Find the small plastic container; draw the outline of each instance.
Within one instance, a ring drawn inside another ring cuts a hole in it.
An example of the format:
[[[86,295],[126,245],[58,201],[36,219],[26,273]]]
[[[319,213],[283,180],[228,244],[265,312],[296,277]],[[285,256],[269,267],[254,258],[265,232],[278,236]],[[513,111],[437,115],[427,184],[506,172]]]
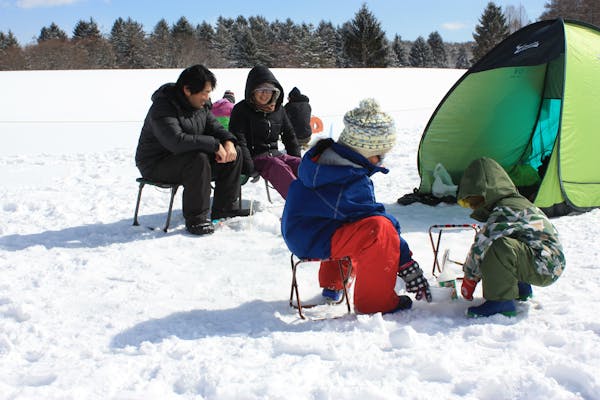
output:
[[[451,299],[453,300],[458,298],[457,294],[456,283],[456,274],[449,268],[445,267],[437,278],[438,283],[439,287],[446,289],[449,293]]]
[[[432,297],[432,301],[437,302],[446,302],[454,300],[456,295],[456,290],[451,287],[444,287],[438,286],[432,285],[434,286],[430,286],[430,289]]]

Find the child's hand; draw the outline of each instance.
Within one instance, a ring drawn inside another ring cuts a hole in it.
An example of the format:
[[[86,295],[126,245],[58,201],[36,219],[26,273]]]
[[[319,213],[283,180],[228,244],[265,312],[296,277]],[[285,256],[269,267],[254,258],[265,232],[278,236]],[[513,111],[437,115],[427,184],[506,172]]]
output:
[[[423,272],[418,263],[412,260],[399,267],[398,274],[405,282],[406,290],[411,293],[415,293],[417,300],[425,299],[428,303],[432,301],[432,296],[427,279],[423,276]]]
[[[461,293],[462,297],[469,301],[473,300],[473,294],[476,287],[478,283],[478,281],[472,280],[467,278],[463,278],[461,288]]]

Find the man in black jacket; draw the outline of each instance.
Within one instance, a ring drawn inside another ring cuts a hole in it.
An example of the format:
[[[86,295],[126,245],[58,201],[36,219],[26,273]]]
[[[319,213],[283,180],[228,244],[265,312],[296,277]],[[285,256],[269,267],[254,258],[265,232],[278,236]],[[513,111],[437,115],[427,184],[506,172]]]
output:
[[[216,79],[213,73],[202,65],[195,65],[185,69],[180,75],[176,83],[167,83],[160,87],[152,96],[153,103],[145,119],[140,136],[135,158],[137,166],[143,177],[153,180],[172,183],[183,184],[183,212],[188,232],[198,235],[214,233],[212,219],[249,215],[249,210],[237,209],[237,200],[240,195],[240,177],[242,165],[242,156],[235,135],[225,130],[211,113],[209,97],[216,84]],[[211,216],[210,207],[211,180],[215,180],[215,190]]]

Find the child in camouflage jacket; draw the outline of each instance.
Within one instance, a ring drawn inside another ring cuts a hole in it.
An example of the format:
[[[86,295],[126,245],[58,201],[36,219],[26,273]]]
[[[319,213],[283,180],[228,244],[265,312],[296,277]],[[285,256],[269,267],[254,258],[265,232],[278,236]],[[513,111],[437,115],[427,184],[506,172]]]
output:
[[[509,176],[497,162],[489,158],[482,158],[472,162],[465,170],[460,183],[457,197],[460,205],[473,209],[472,218],[485,223],[476,236],[463,267],[464,275],[461,292],[465,299],[472,300],[474,290],[480,279],[483,283],[483,297],[487,300],[482,305],[468,308],[466,316],[473,317],[488,316],[500,313],[509,316],[516,315],[515,299],[526,300],[532,295],[531,285],[548,286],[557,280],[564,270],[565,260],[557,231],[544,214],[528,200],[519,194]]]

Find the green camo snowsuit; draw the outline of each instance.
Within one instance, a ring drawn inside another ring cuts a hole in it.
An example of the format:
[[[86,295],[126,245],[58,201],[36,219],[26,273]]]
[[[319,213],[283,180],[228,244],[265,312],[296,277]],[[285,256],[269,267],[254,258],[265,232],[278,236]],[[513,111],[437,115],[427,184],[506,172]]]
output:
[[[488,300],[506,300],[515,299],[518,293],[517,280],[540,286],[551,285],[561,274],[565,266],[565,260],[556,229],[541,211],[519,193],[504,169],[495,161],[489,158],[482,158],[472,162],[465,171],[460,183],[458,194],[458,199],[464,199],[470,196],[482,196],[484,200],[483,205],[472,212],[471,217],[485,223],[477,234],[468,255],[463,268],[466,278],[483,281],[483,297]]]

